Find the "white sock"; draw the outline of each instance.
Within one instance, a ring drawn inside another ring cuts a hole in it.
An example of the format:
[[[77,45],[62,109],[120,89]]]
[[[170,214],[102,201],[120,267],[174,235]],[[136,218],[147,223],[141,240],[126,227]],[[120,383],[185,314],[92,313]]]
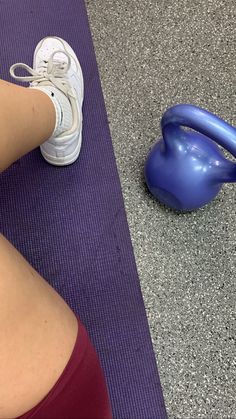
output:
[[[29,87],[31,88],[40,90],[47,94],[51,99],[54,105],[56,114],[56,122],[54,131],[51,137],[54,137],[68,130],[72,127],[73,122],[71,105],[68,98],[65,96],[66,95],[54,86],[43,86],[41,87]]]

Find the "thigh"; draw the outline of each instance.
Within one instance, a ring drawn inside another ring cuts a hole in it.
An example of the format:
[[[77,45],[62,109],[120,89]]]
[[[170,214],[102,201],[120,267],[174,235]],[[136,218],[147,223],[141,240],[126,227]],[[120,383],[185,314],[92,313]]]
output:
[[[39,403],[56,383],[67,363],[73,350],[78,331],[78,325],[77,318],[65,302],[47,282],[43,279],[23,257],[1,234],[0,237],[0,364],[0,418],[18,417]]]

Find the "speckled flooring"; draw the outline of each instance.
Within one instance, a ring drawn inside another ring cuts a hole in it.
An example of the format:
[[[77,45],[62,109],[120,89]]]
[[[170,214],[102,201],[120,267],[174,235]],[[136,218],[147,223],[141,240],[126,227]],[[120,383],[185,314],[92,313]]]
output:
[[[143,177],[143,167],[149,148],[160,135],[160,119],[167,107],[177,103],[192,103],[212,111],[236,126],[235,103],[236,62],[235,57],[236,25],[236,0],[194,0],[151,0],[86,0],[113,141],[139,274],[167,408],[170,418],[236,418],[236,348],[235,339],[236,317],[236,222],[235,200],[236,194],[236,184],[227,184],[213,203],[197,212],[179,215],[159,205],[146,190]]]

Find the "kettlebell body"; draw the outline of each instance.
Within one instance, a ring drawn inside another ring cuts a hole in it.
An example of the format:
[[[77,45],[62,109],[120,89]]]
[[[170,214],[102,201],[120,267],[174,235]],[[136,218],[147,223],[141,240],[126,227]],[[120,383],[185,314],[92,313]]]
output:
[[[151,193],[161,202],[170,207],[179,211],[190,211],[202,207],[214,198],[220,190],[223,182],[236,182],[236,167],[235,163],[228,161],[216,143],[220,144],[236,156],[236,130],[231,126],[217,117],[202,109],[191,105],[178,105],[169,109],[164,115],[161,122],[163,135],[163,139],[156,143],[148,155],[145,166],[145,176],[146,182]],[[182,128],[182,126],[192,128],[196,131],[188,131]],[[210,133],[211,138],[207,135],[205,135]]]

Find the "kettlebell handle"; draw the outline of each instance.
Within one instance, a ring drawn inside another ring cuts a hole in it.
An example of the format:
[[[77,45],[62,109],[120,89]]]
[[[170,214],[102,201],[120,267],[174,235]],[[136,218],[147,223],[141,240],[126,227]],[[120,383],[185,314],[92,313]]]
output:
[[[168,109],[164,114],[161,121],[161,125],[164,139],[167,148],[172,149],[173,143],[173,138],[176,138],[176,134],[178,134],[178,138],[181,138],[182,126],[188,127],[195,130],[211,139],[228,151],[236,158],[236,129],[215,115],[199,107],[187,104],[179,104]]]

